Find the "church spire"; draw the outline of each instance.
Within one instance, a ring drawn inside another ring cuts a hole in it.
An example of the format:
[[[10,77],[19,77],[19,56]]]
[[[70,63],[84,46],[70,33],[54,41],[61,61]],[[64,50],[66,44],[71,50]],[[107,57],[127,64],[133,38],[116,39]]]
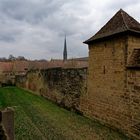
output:
[[[64,47],[63,56],[63,60],[66,61],[67,59],[67,45],[66,40],[66,36],[65,34]]]

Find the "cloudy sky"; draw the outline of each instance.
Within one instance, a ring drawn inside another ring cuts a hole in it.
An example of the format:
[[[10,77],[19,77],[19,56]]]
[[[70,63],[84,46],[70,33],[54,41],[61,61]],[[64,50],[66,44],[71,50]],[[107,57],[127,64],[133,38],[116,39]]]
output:
[[[0,0],[0,57],[8,57],[10,53],[16,56],[24,56],[29,59],[41,59],[62,58],[63,49],[64,43],[64,39],[65,33],[67,36],[67,40],[68,54],[69,58],[88,56],[88,50],[87,45],[81,43],[96,33],[116,12],[121,8],[131,15],[137,20],[140,21],[140,16],[139,12],[140,6],[140,0],[78,0]]]

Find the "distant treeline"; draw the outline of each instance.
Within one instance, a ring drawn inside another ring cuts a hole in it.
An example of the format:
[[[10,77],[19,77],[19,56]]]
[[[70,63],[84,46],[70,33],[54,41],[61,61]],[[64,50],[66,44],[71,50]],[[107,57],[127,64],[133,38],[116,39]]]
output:
[[[7,62],[16,60],[23,61],[28,61],[28,59],[23,56],[18,56],[16,57],[11,54],[10,54],[8,58],[4,57],[0,57],[0,61],[3,62]],[[39,61],[48,61],[46,59],[42,59],[40,60],[36,60]]]

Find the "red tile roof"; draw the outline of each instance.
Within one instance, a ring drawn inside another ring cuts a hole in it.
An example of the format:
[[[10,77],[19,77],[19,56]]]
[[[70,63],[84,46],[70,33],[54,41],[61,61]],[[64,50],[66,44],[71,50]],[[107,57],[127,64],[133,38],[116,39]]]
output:
[[[127,31],[140,34],[140,23],[134,19],[134,18],[129,15],[124,11],[121,9],[104,25],[96,34],[86,41],[84,43],[88,44],[96,40],[107,37],[112,36],[116,34],[122,33],[123,32],[127,32]]]
[[[85,61],[72,59],[70,60],[65,61],[61,60],[53,60],[48,63],[48,68],[55,68],[59,67],[66,68],[79,68],[88,67],[88,61],[83,60]]]
[[[83,61],[79,59],[72,59],[67,61],[59,60],[54,60],[47,62],[49,61],[20,61],[16,60],[18,61],[6,62],[0,62],[0,72],[9,73],[14,72],[16,74],[27,74],[25,73],[29,70],[42,69],[55,68],[59,67],[64,68],[79,68],[88,67],[88,61],[86,60]]]
[[[13,70],[13,66],[11,62],[0,62],[0,72],[11,72]]]

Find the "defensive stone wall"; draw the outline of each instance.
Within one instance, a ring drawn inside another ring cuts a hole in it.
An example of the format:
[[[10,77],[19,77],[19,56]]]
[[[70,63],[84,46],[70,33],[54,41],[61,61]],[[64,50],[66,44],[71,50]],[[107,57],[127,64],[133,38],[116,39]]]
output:
[[[125,78],[126,80],[125,73],[125,46],[126,38],[122,37],[118,38],[115,38],[111,40],[105,41],[100,42],[93,45],[89,46],[89,69],[88,84],[88,88],[87,95],[85,95],[81,101],[81,105],[82,109],[85,114],[86,115],[97,119],[103,122],[106,122],[113,125],[117,127],[122,127],[123,123],[125,125],[129,123],[124,119],[126,119],[125,114],[127,114],[128,108],[128,107],[124,102],[123,98],[121,96],[124,94],[125,90]]]
[[[63,68],[59,67],[61,68],[52,68],[44,70],[38,70],[30,71],[24,76],[17,76],[16,79],[16,85],[33,91],[40,95],[45,97],[50,100],[62,106],[72,110],[79,110],[80,98],[86,92],[87,88],[87,67],[81,68]]]
[[[137,37],[131,36],[122,36],[114,38],[108,40],[100,41],[100,42],[89,45],[89,69],[87,94],[82,98],[80,106],[82,111],[85,115],[91,117],[89,118],[94,118],[105,124],[124,132],[126,134],[135,139],[140,139],[140,69],[128,69],[127,67],[131,54],[132,56],[133,49],[140,48],[140,41]]]
[[[131,123],[129,133],[133,136],[139,139],[140,139],[140,69],[129,69],[127,74],[128,74],[127,86],[127,90],[125,94],[126,94],[125,97],[127,101],[128,99],[129,103],[129,114],[131,121]]]
[[[126,100],[128,100],[129,104],[129,109],[130,123],[131,124],[128,131],[129,131],[130,134],[138,139],[140,139],[140,67],[135,66],[131,68],[128,67],[126,72],[127,78],[126,92],[125,95]],[[133,59],[135,60],[135,58],[131,57],[134,50],[135,49],[140,49],[140,37],[129,36],[128,39],[127,57],[127,63],[128,65],[132,58]],[[138,63],[140,62],[136,62],[134,63]]]
[[[131,58],[134,49],[140,49],[140,41],[138,37],[130,36],[125,36],[121,35],[123,36],[113,38],[109,40],[103,40],[89,45],[89,67],[87,73],[87,67],[79,68],[52,68],[44,70],[38,70],[30,71],[24,76],[20,76],[16,77],[16,85],[33,91],[62,106],[73,110],[77,110],[81,112],[86,116],[96,119],[105,124],[110,126],[115,129],[122,131],[134,139],[140,139],[140,75],[140,69],[127,67]]]

